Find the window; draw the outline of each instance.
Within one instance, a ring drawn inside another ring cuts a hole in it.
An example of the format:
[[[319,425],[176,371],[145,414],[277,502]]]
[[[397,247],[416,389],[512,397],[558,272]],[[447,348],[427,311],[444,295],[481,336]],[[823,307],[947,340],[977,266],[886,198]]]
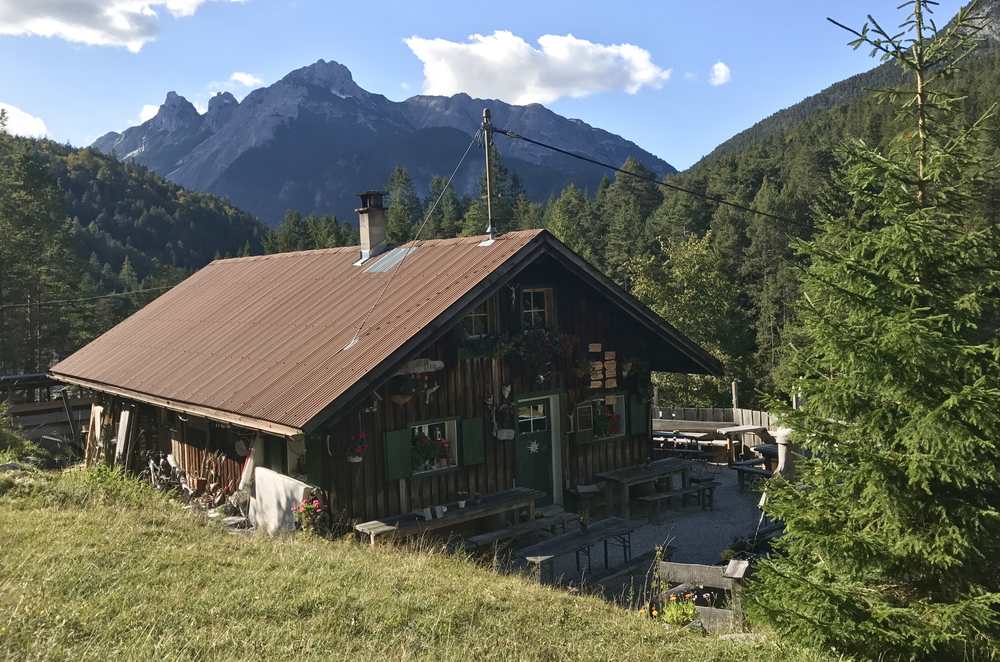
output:
[[[582,404],[577,407],[574,425],[576,431],[593,430],[594,438],[609,438],[623,435],[625,422],[625,397],[621,395],[607,395]]]
[[[521,433],[528,433],[544,431],[548,430],[548,418],[544,401],[520,404],[518,407],[518,431]]]
[[[521,303],[522,329],[540,329],[550,327],[551,309],[551,290],[545,289],[526,289],[522,291]]]
[[[575,426],[576,430],[593,430],[593,402],[588,402],[578,406],[576,415]]]
[[[411,450],[412,468],[414,472],[427,471],[449,467],[457,464],[457,446],[455,442],[457,438],[457,425],[455,420],[433,422],[411,426]]]
[[[480,338],[488,335],[490,331],[490,319],[489,310],[487,302],[483,302],[474,310],[464,316],[462,324],[465,334],[467,338]]]

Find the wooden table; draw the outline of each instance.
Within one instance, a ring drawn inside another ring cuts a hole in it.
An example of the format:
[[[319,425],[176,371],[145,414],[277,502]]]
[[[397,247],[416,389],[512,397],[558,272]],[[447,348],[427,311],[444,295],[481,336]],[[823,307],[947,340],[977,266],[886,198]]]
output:
[[[637,526],[623,519],[616,517],[610,517],[595,523],[586,528],[564,534],[519,550],[517,554],[533,566],[535,575],[540,582],[544,579],[545,567],[549,569],[550,579],[554,580],[553,562],[555,558],[572,553],[576,556],[577,574],[581,572],[580,554],[586,555],[588,575],[591,570],[591,546],[603,542],[605,570],[609,568],[608,549],[609,543],[616,544],[622,547],[625,563],[631,561],[631,533]]]
[[[630,488],[636,485],[653,483],[657,480],[680,473],[682,490],[689,486],[689,471],[692,464],[685,460],[677,458],[668,458],[643,465],[639,465],[595,474],[595,477],[617,486],[621,500],[620,511],[622,517],[627,520],[630,518]],[[609,486],[609,509],[613,506],[615,489]]]
[[[410,513],[357,524],[353,527],[358,533],[368,536],[372,545],[382,536],[408,537],[436,530],[447,528],[501,514],[527,509],[529,516],[529,520],[534,518],[535,501],[544,496],[543,492],[523,487],[517,487],[482,497],[478,503],[467,503],[466,508],[458,508],[457,503],[447,504],[448,510],[441,517],[425,520],[420,513]]]
[[[728,440],[729,452],[730,456],[729,460],[731,465],[738,458],[733,441],[740,440],[740,457],[746,444],[742,440],[744,434],[753,434],[760,438],[764,443],[775,443],[774,439],[770,434],[766,426],[752,425],[740,425],[721,428],[717,429],[718,434],[723,436]]]

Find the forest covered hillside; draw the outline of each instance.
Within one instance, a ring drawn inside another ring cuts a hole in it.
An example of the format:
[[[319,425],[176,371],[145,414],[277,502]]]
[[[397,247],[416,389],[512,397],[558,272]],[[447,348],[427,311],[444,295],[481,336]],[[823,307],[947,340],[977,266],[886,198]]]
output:
[[[122,162],[91,149],[74,149],[51,141],[14,137],[0,131],[0,252],[0,373],[43,370],[55,357],[74,350],[189,273],[217,257],[260,252],[268,229],[251,215],[214,196],[187,191],[139,165]],[[142,292],[126,297],[105,295],[138,291]]]

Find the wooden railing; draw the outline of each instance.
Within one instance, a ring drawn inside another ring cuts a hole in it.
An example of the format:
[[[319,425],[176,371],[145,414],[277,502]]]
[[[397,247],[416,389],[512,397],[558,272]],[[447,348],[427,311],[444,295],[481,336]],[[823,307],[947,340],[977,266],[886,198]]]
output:
[[[673,430],[690,431],[712,431],[721,427],[744,425],[759,425],[774,430],[777,426],[777,418],[765,411],[737,408],[700,408],[665,406],[653,407],[653,431],[669,431]],[[743,442],[752,445],[759,443],[759,439],[752,435],[745,435]]]

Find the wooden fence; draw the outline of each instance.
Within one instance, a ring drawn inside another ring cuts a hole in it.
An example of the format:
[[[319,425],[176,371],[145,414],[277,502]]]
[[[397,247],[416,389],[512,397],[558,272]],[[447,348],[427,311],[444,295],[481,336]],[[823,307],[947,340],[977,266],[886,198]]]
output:
[[[756,425],[774,429],[778,426],[776,417],[764,411],[739,408],[700,408],[665,406],[653,408],[653,429],[659,431],[679,430],[684,431],[708,431],[723,427],[742,425]],[[760,439],[752,435],[744,435],[744,443],[752,445],[759,443]]]

